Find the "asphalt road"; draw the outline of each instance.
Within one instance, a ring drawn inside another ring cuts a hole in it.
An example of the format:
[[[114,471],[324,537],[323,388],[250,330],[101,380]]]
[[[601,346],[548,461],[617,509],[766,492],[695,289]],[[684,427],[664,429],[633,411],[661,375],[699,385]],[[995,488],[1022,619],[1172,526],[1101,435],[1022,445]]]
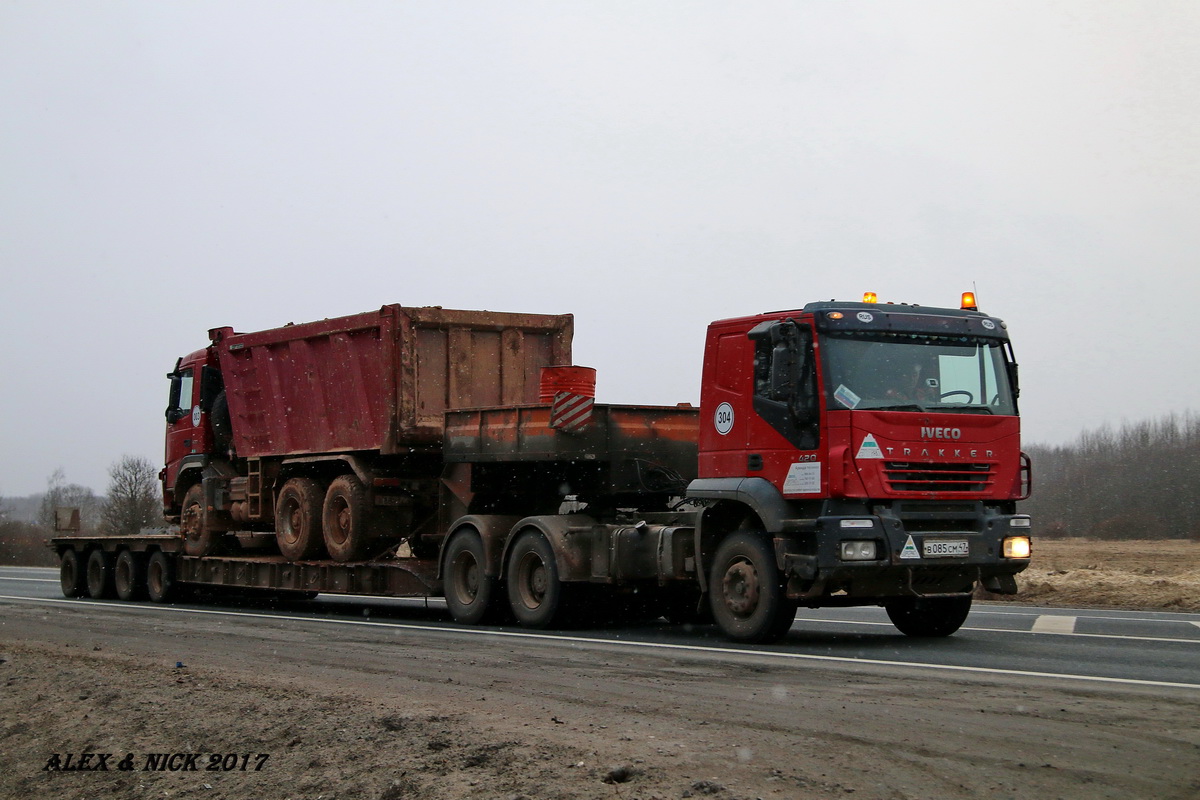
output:
[[[1200,614],[1090,609],[1053,609],[998,603],[977,603],[963,628],[948,639],[912,640],[896,631],[881,608],[801,609],[787,639],[773,646],[729,644],[714,627],[681,627],[655,623],[588,631],[532,632],[517,628],[469,628],[452,623],[439,600],[369,600],[328,595],[280,609],[253,604],[160,605],[114,601],[68,600],[61,596],[56,569],[0,567],[0,604],[43,604],[48,610],[93,605],[99,610],[141,616],[188,614],[224,617],[231,621],[270,616],[274,623],[320,623],[347,631],[382,625],[411,634],[431,634],[547,641],[669,653],[703,652],[711,656],[749,654],[776,662],[801,661],[892,670],[989,674],[999,676],[1048,678],[1079,683],[1104,683],[1200,691]]]

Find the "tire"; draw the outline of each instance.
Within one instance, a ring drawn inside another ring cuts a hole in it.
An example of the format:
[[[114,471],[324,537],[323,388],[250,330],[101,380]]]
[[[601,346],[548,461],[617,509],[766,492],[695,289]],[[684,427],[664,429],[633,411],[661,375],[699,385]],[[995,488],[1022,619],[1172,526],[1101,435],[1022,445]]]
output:
[[[714,559],[709,582],[710,604],[715,621],[730,640],[749,643],[767,643],[779,640],[789,631],[795,617],[796,604],[788,599],[777,568],[774,555],[764,536],[751,533],[736,533],[726,538],[719,546]]]
[[[325,496],[322,515],[324,543],[330,557],[337,562],[361,561],[367,557],[370,544],[369,527],[370,510],[367,504],[366,489],[356,476],[347,474],[338,477],[331,483]]]
[[[61,589],[64,597],[75,598],[84,596],[87,590],[86,581],[86,567],[78,552],[72,548],[63,552],[60,565],[60,579]]]
[[[564,587],[559,578],[558,569],[552,548],[541,533],[531,530],[520,534],[510,550],[505,572],[507,593],[510,607],[514,616],[523,627],[542,629],[550,628],[565,619]]]
[[[114,584],[117,597],[123,601],[140,600],[146,598],[146,574],[144,558],[127,549],[121,551],[116,560],[114,576]]]
[[[88,597],[95,599],[106,599],[115,597],[113,561],[112,556],[102,550],[92,550],[87,562],[86,579]]]
[[[187,555],[194,556],[207,556],[217,552],[221,534],[215,533],[209,529],[201,484],[196,484],[189,488],[182,503],[180,523],[185,542],[184,548]]]
[[[148,597],[152,602],[159,603],[169,602],[177,593],[174,577],[174,569],[171,561],[162,551],[157,551],[151,555],[146,568],[146,584]]]
[[[290,561],[312,560],[320,556],[324,546],[321,529],[323,493],[319,484],[310,478],[292,478],[285,483],[278,496],[275,513],[276,539],[281,553]]]
[[[907,636],[932,638],[949,636],[957,631],[967,619],[972,603],[972,597],[967,595],[962,597],[923,598],[913,597],[896,598],[886,601],[884,605],[888,615],[895,627]]]
[[[501,614],[499,582],[496,577],[486,575],[486,560],[484,547],[478,533],[473,528],[463,528],[453,534],[445,549],[443,559],[443,591],[447,606],[454,620],[461,624],[474,625],[497,621]]]

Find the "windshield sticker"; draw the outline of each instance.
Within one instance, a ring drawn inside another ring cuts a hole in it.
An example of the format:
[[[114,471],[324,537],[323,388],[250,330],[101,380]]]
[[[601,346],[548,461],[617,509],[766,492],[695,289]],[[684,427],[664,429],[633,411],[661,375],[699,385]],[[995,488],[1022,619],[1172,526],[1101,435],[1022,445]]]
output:
[[[884,457],[880,447],[872,434],[868,433],[864,438],[856,455],[856,459],[881,459]]]
[[[841,404],[850,409],[854,409],[861,402],[861,398],[844,385],[839,385],[834,394],[834,398]]]
[[[783,494],[817,494],[821,492],[821,462],[808,462],[806,463],[793,463],[789,469],[783,487]]]
[[[909,535],[905,544],[900,553],[899,558],[904,559],[920,559],[921,556],[911,535]]]

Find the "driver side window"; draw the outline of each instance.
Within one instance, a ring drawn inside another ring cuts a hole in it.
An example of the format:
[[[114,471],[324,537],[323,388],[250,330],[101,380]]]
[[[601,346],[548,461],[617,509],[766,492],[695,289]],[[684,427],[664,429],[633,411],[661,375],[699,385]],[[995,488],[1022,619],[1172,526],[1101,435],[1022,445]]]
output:
[[[167,413],[168,420],[173,423],[189,415],[192,407],[194,375],[193,370],[189,368],[181,371],[172,376],[171,388]]]

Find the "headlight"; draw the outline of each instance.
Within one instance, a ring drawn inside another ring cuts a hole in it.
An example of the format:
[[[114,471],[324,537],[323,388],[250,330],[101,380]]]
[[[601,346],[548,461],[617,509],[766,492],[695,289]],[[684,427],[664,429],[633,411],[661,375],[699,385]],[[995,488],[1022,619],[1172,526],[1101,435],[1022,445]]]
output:
[[[865,561],[876,560],[876,542],[872,540],[848,540],[841,543],[841,559],[844,561]]]
[[[874,525],[873,520],[869,519],[842,519],[839,523],[840,527],[844,529],[857,529],[872,528]]]
[[[1029,537],[1025,536],[1017,536],[1013,537],[1008,537],[1003,540],[1003,556],[1006,558],[1029,558],[1031,554],[1031,541]]]

